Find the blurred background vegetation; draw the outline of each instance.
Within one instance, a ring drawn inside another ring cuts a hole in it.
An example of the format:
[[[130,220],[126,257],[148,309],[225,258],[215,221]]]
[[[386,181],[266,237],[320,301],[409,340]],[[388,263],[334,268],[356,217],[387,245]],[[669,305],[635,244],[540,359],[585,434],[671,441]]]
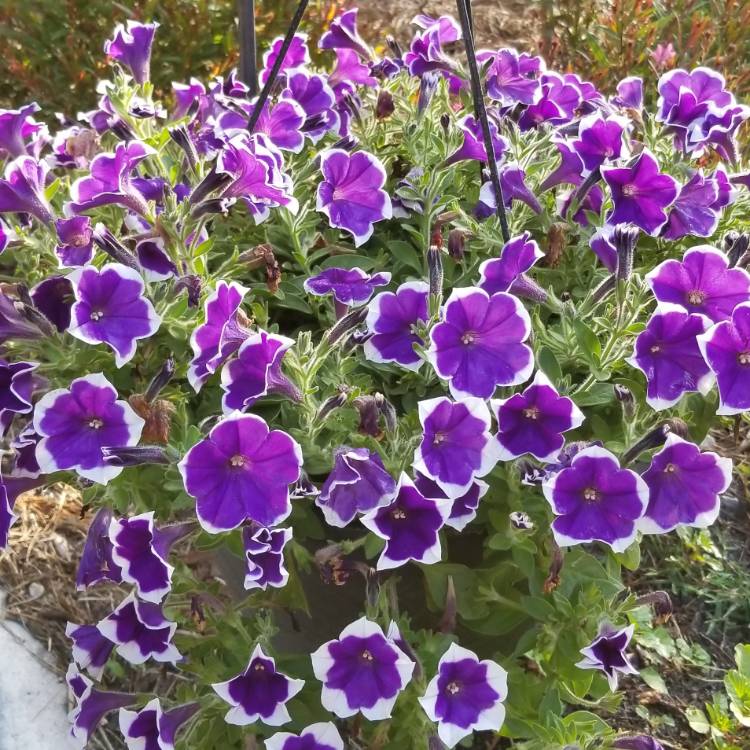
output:
[[[105,73],[106,64],[102,48],[115,23],[129,19],[160,21],[154,57],[153,78],[158,88],[167,92],[171,81],[222,74],[237,63],[237,0],[136,0],[128,4],[109,0],[0,0],[0,106],[7,107],[37,100],[48,113],[56,111],[71,113],[92,108],[96,101],[94,81]],[[481,33],[483,19],[491,29],[504,8],[515,16],[522,12],[522,31],[514,41],[521,47],[536,47],[555,69],[574,69],[607,89],[624,75],[651,75],[671,67],[707,64],[724,71],[737,95],[747,94],[750,86],[750,0],[533,0],[521,3],[510,0],[474,0],[480,44],[497,47],[500,40]],[[401,34],[417,10],[435,13],[456,11],[452,0],[362,0],[362,32],[376,45],[388,30]],[[283,32],[297,0],[257,0],[258,39],[267,40]],[[340,0],[311,0],[306,26],[313,37],[343,6],[357,4]]]

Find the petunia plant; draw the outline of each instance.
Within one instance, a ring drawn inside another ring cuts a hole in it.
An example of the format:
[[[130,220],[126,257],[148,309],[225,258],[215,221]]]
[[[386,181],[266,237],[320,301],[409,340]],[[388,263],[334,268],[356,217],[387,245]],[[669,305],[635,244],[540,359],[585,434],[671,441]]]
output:
[[[566,748],[660,747],[658,738],[634,737],[614,719],[622,684],[639,681],[638,637],[645,618],[621,573],[638,567],[643,537],[713,524],[732,478],[731,461],[704,444],[709,431],[750,411],[750,184],[737,140],[750,113],[712,69],[674,70],[658,79],[625,78],[613,92],[601,91],[577,73],[548,70],[540,57],[512,49],[475,51],[455,18],[416,16],[411,40],[364,39],[352,8],[330,22],[313,65],[306,34],[266,41],[259,99],[235,73],[208,81],[176,82],[166,101],[155,100],[149,74],[156,23],[119,25],[104,46],[113,74],[96,84],[100,104],[51,135],[37,121],[38,105],[0,113],[14,127],[0,130],[0,264],[0,425],[5,439],[0,487],[0,544],[8,545],[20,493],[63,481],[81,491],[90,525],[75,583],[82,597],[90,586],[118,587],[117,608],[94,621],[69,623],[72,737],[83,747],[106,720],[131,748],[319,750],[469,747]]]

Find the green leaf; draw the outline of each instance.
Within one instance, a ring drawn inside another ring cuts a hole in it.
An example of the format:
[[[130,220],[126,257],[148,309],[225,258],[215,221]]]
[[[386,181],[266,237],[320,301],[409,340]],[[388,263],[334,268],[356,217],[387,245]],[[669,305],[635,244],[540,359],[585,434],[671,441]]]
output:
[[[573,399],[579,407],[597,406],[611,403],[614,399],[614,392],[611,383],[596,383],[584,393],[574,395]]]
[[[573,321],[573,326],[576,339],[584,357],[591,363],[598,364],[601,353],[601,345],[594,331],[581,320],[577,319]]]
[[[668,694],[668,689],[661,675],[652,667],[648,667],[640,671],[640,676],[650,688],[660,693]]]
[[[700,734],[708,734],[711,730],[710,724],[704,712],[698,708],[690,707],[685,712],[685,717],[691,729]]]
[[[539,351],[538,356],[538,366],[550,380],[553,384],[558,385],[562,379],[562,371],[559,363],[553,351],[548,346],[542,346]]]
[[[386,247],[393,257],[402,264],[407,266],[421,275],[423,269],[422,259],[413,245],[407,242],[397,240],[388,242]]]
[[[634,541],[623,553],[616,553],[615,556],[620,564],[629,570],[633,571],[637,570],[640,564],[641,554],[640,545],[638,541]]]

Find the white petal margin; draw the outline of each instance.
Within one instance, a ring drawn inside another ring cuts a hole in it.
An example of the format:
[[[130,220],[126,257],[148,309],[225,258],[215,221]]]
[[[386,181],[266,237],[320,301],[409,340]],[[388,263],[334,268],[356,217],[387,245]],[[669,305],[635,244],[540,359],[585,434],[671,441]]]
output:
[[[331,722],[320,722],[308,726],[298,735],[286,732],[278,733],[269,738],[265,742],[266,750],[283,750],[285,744],[289,739],[311,737],[320,745],[326,745],[330,747],[334,750],[344,750],[344,743],[335,725]]]
[[[450,527],[460,532],[476,517],[477,509],[471,510],[460,516],[450,517],[451,507],[449,512],[449,516],[445,521],[445,525]],[[473,484],[479,487],[477,501],[480,501],[486,494],[489,489],[489,485],[485,482],[479,479],[475,479]]]
[[[75,664],[83,670],[87,671],[95,680],[100,681],[106,665],[95,667],[91,664],[91,656],[90,652],[80,647],[73,639],[73,633],[83,626],[70,622],[66,623],[65,635],[70,639],[72,644],[71,651],[72,658]]]
[[[378,335],[377,322],[381,315],[381,303],[386,295],[395,298],[403,291],[414,291],[420,294],[429,295],[429,284],[419,281],[412,281],[401,284],[395,292],[381,292],[373,297],[369,303],[365,324],[369,333]],[[366,360],[381,364],[394,363],[398,366],[411,371],[416,371],[423,365],[423,360],[419,357],[416,362],[409,364],[403,364],[392,359],[385,359],[369,339],[363,344],[363,350]]]
[[[47,412],[53,409],[59,396],[70,394],[70,390],[61,388],[48,392],[40,399],[35,408],[33,418],[34,429],[42,438],[37,445],[35,455],[41,473],[46,474],[61,470],[73,470],[81,476],[97,483],[106,484],[120,474],[124,468],[106,464],[102,457],[102,465],[91,469],[82,469],[74,466],[69,469],[62,469],[47,448],[47,438],[52,436],[42,429],[41,424]],[[126,400],[115,400],[115,404],[123,410],[123,421],[128,431],[127,445],[136,445],[140,439],[145,422],[132,408]],[[117,397],[117,391],[101,372],[74,379],[71,383],[85,382],[97,388],[106,388]]]
[[[598,541],[609,546],[616,553],[624,552],[635,540],[639,520],[642,518],[648,506],[649,492],[648,487],[643,479],[633,471],[628,469],[622,469],[631,473],[635,479],[635,491],[641,505],[641,514],[639,519],[634,519],[632,533],[626,537],[617,540],[611,545],[599,540],[591,538],[585,539],[572,538],[558,532],[552,527],[553,535],[557,544],[561,547],[573,546]],[[600,446],[590,446],[577,454],[571,462],[571,466],[584,457],[589,457],[606,459],[613,464],[612,471],[621,470],[618,459],[611,452]],[[554,494],[557,480],[564,469],[542,483],[543,494],[549,503],[553,511],[558,516],[562,514],[555,507]]]
[[[479,660],[475,653],[458,645],[454,642],[440,659],[436,674],[427,686],[424,696],[418,699],[429,719],[434,722],[438,722],[438,735],[448,748],[452,748],[475,730],[490,730],[497,731],[501,728],[505,718],[505,709],[502,702],[507,697],[507,672],[492,660]],[[445,664],[467,659],[485,665],[487,670],[487,682],[498,694],[498,699],[494,705],[480,713],[475,724],[471,727],[465,728],[443,721],[437,716],[436,705],[439,694],[438,685],[440,674],[440,667]]]
[[[142,591],[138,580],[130,574],[131,561],[117,553],[117,540],[118,532],[124,529],[120,519],[111,518],[108,534],[112,547],[111,553],[113,561],[120,567],[123,580],[134,585],[140,598],[153,603],[160,603],[171,589],[171,579],[174,569],[168,562],[157,553],[156,549],[152,542],[152,552],[164,565],[167,572],[168,585],[163,588],[147,592]],[[130,521],[143,520],[147,521],[153,539],[155,531],[154,518],[154,512],[150,511],[124,520]]]
[[[382,508],[375,508],[362,516],[359,521],[369,530],[377,536],[386,541],[386,545],[377,562],[377,570],[387,570],[402,566],[411,560],[425,564],[432,564],[442,561],[442,552],[439,534],[439,529],[436,533],[436,542],[425,550],[421,557],[404,560],[394,560],[388,557],[388,542],[391,538],[384,535],[377,525],[376,516]],[[433,502],[442,519],[444,526],[452,508],[453,500],[449,498],[432,499],[424,498]],[[402,471],[396,491],[396,498],[404,486],[412,488],[419,492],[407,474]]]
[[[389,718],[398,695],[411,678],[415,665],[401,649],[385,636],[380,626],[363,616],[344,628],[337,639],[324,643],[310,656],[315,676],[322,684],[321,701],[324,708],[340,718],[348,718],[360,711],[369,720],[383,720]],[[330,645],[339,640],[352,636],[364,639],[373,635],[379,635],[386,639],[397,654],[396,668],[400,676],[401,684],[398,692],[391,698],[378,700],[371,708],[351,708],[344,690],[328,688],[325,684],[328,674],[335,661],[330,653]]]
[[[609,633],[609,637],[615,637],[624,632],[629,634],[623,651],[624,667],[613,667],[611,674],[603,669],[603,664],[595,655],[593,651],[593,647],[606,633],[601,633],[593,640],[592,644],[580,650],[580,652],[585,658],[574,665],[581,669],[593,669],[604,672],[612,692],[616,691],[618,684],[618,673],[636,675],[639,671],[633,667],[624,650],[631,641],[634,631],[635,626],[632,624],[624,628]]]
[[[423,457],[421,444],[416,448],[412,466],[414,470],[435,481],[449,498],[454,499],[463,495],[471,486],[476,477],[482,477],[489,473],[497,465],[499,453],[499,446],[489,433],[491,418],[489,410],[485,402],[481,399],[473,397],[450,403],[464,405],[471,416],[481,421],[486,442],[482,454],[480,466],[473,474],[469,482],[463,485],[447,482],[434,475],[427,467]],[[443,401],[452,401],[447,397],[439,397],[418,402],[418,409],[419,419],[423,429],[427,419]]]
[[[247,559],[247,554],[245,554],[245,558],[248,569],[244,579],[244,587],[246,590],[259,589],[266,590],[269,585],[273,588],[283,588],[287,584],[289,577],[289,573],[285,566],[284,549],[287,543],[292,539],[293,533],[293,528],[286,528],[282,529],[274,529],[274,531],[279,530],[283,532],[283,540],[280,555],[280,566],[279,568],[282,579],[280,583],[267,583],[263,585],[257,584],[249,571],[251,561]],[[264,572],[261,567],[252,563],[255,566],[253,570],[258,570],[261,577]]]
[[[709,455],[715,460],[717,468],[721,471],[723,479],[722,487],[716,494],[716,501],[714,507],[709,510],[697,515],[695,521],[689,524],[675,524],[667,528],[662,528],[652,519],[645,515],[638,520],[637,525],[638,530],[644,534],[660,534],[667,533],[677,527],[683,525],[698,528],[707,528],[715,522],[720,512],[720,497],[729,487],[732,481],[733,462],[731,458],[721,456],[711,451],[701,451],[701,455]],[[667,437],[663,448],[653,456],[655,458],[674,445],[689,442],[671,432]]]
[[[275,670],[276,666],[274,658],[265,654],[260,644],[256,644],[245,670],[226,681],[212,684],[212,689],[226,702],[232,707],[225,715],[225,720],[228,724],[243,726],[259,721],[270,726],[278,726],[290,722],[291,718],[285,704],[300,692],[305,684],[304,680],[291,678],[282,674],[287,681],[288,693],[284,702],[278,704],[272,714],[266,718],[257,713],[248,714],[242,705],[237,702],[231,695],[229,691],[229,684],[246,673],[248,668],[257,657],[271,661]]]
[[[128,750],[146,750],[148,737],[143,737],[133,738],[129,736],[129,732],[133,724],[141,713],[145,711],[155,711],[157,727],[159,726],[163,715],[159,699],[155,698],[150,701],[139,711],[131,711],[125,708],[120,708],[118,718],[120,731],[125,739]],[[162,746],[161,737],[158,743],[161,748]]]
[[[71,309],[71,324],[67,330],[71,335],[88,344],[95,345],[103,343],[110,347],[115,354],[115,363],[119,369],[135,355],[137,344],[137,340],[150,337],[158,330],[161,324],[161,318],[156,312],[151,302],[145,295],[145,283],[140,273],[133,269],[118,263],[111,263],[103,266],[99,269],[90,265],[74,269],[67,276],[73,286],[75,300]],[[140,298],[145,303],[148,326],[147,332],[133,337],[130,341],[129,347],[124,351],[117,350],[110,342],[90,337],[79,327],[75,323],[77,310],[82,301],[79,295],[79,282],[84,274],[95,273],[100,276],[109,271],[113,271],[122,278],[138,283],[140,287]]]

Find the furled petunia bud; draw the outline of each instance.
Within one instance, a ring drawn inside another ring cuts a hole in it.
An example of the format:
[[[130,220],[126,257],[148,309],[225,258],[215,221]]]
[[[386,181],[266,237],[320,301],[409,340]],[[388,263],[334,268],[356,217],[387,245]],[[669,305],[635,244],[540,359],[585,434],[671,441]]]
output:
[[[515,511],[510,513],[509,517],[512,527],[517,530],[521,531],[534,530],[534,525],[527,513],[520,511]]]
[[[420,116],[428,108],[436,90],[439,80],[439,75],[434,71],[429,71],[423,75],[421,80],[417,105],[417,112]]]
[[[640,232],[639,228],[631,224],[617,224],[613,230],[611,240],[617,252],[617,268],[616,275],[618,281],[627,281],[632,274],[634,251]]]
[[[395,107],[393,96],[387,90],[381,90],[378,96],[375,108],[375,114],[378,119],[384,119],[393,114]]]
[[[391,35],[386,35],[386,43],[394,58],[398,59],[402,58],[403,52],[400,45],[396,39]]]
[[[444,276],[442,260],[442,252],[437,245],[431,245],[427,252],[427,259],[429,282],[429,292],[432,297],[437,297],[442,295],[443,281]]]
[[[367,315],[369,309],[365,306],[355,309],[340,319],[329,331],[327,337],[327,342],[329,346],[335,345],[345,334],[363,323]]]
[[[168,128],[169,135],[182,150],[185,154],[190,168],[194,169],[198,162],[198,156],[192,141],[188,133],[187,128],[183,125]]]
[[[97,223],[94,228],[93,233],[94,242],[105,252],[117,262],[137,271],[140,270],[138,262],[134,256],[109,230],[103,223]]]
[[[110,465],[120,467],[129,467],[147,464],[162,464],[167,465],[174,462],[177,457],[171,458],[166,448],[162,446],[141,445],[143,446],[121,447],[104,447],[101,449],[105,462]]]
[[[685,439],[689,433],[689,427],[684,421],[678,418],[672,418],[662,423],[648,432],[639,440],[630,447],[622,456],[622,465],[629,463],[639,456],[643,452],[663,445],[669,434],[674,434]]]
[[[175,282],[174,289],[175,293],[185,290],[187,294],[188,304],[189,307],[198,307],[200,303],[200,299],[203,283],[201,278],[196,275],[186,275],[181,277]]]
[[[746,256],[750,243],[750,234],[746,233],[740,233],[733,230],[728,232],[724,235],[723,242],[724,250],[728,257],[729,261],[728,265],[730,268],[737,267],[743,267],[747,265],[747,260]]]
[[[465,253],[465,235],[463,231],[458,229],[452,229],[448,235],[448,241],[447,245],[448,249],[448,253],[454,261],[459,262],[463,260]]]
[[[614,384],[613,388],[616,399],[621,403],[624,417],[626,421],[631,422],[635,415],[635,400],[632,392],[628,387],[621,384]]]

